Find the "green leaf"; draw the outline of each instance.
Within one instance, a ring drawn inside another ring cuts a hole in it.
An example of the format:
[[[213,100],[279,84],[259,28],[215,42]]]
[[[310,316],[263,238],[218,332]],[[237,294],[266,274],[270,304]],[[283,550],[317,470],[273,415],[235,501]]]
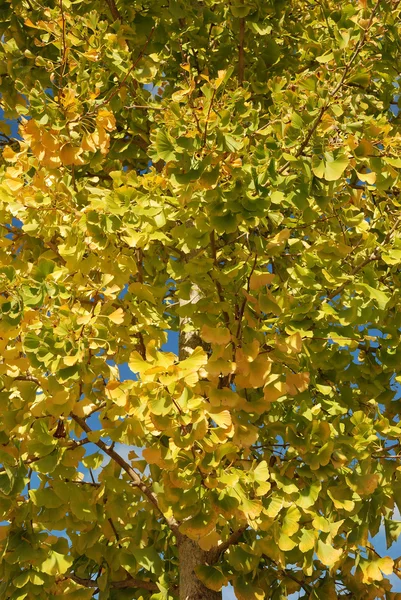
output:
[[[139,565],[141,565],[145,569],[150,572],[159,575],[162,571],[162,561],[159,555],[154,547],[147,547],[149,548],[137,549],[133,550],[133,554]]]
[[[154,160],[164,160],[165,162],[176,161],[176,151],[175,147],[173,143],[166,132],[160,129],[156,133],[155,141],[154,142],[157,155]]]
[[[265,596],[264,592],[250,577],[240,576],[233,581],[235,595],[238,600],[263,600]]]
[[[58,553],[54,551],[50,551],[48,557],[45,561],[40,564],[40,570],[49,575],[61,575],[67,572],[73,563],[74,559],[70,556]]]
[[[345,170],[349,164],[349,159],[343,155],[337,153],[336,158],[333,154],[325,153],[325,167],[324,176],[327,181],[335,181],[339,179],[343,174]]]
[[[223,574],[219,567],[204,565],[200,565],[195,568],[195,572],[197,576],[207,588],[213,590],[217,592],[220,591],[223,586],[227,585],[227,578]]]

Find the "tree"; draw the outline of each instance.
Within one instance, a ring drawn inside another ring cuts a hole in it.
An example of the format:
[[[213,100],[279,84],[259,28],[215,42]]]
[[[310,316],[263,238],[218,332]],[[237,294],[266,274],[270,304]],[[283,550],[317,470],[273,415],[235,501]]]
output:
[[[238,600],[285,599],[295,592],[306,599],[399,599],[387,576],[400,573],[401,563],[377,553],[370,539],[384,526],[389,547],[401,533],[396,511],[401,509],[401,431],[397,390],[401,376],[400,309],[401,265],[400,204],[401,134],[397,91],[401,62],[399,1],[271,0],[142,0],[4,0],[0,9],[0,88],[4,119],[19,120],[19,134],[13,136],[5,120],[1,123],[0,206],[1,215],[0,428],[0,596],[6,599],[88,599],[219,600],[222,586],[232,582]],[[179,352],[164,351],[168,332],[179,332]],[[118,365],[129,364],[130,376],[121,378]]]

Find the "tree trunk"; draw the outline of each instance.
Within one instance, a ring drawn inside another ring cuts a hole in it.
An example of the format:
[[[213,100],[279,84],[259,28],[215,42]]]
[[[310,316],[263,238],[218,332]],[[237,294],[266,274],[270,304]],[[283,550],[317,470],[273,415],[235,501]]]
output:
[[[179,596],[180,600],[222,600],[222,592],[216,592],[205,587],[197,577],[194,571],[195,567],[207,563],[207,553],[201,549],[197,543],[189,538],[183,537],[179,542]]]
[[[205,587],[196,575],[194,570],[196,567],[207,563],[207,552],[203,551],[195,541],[190,539],[185,536],[179,535],[178,540],[179,574],[179,600],[222,600],[222,592],[216,592]],[[183,360],[192,354],[193,350],[199,345],[206,350],[210,347],[204,343],[197,331],[184,332],[183,328],[191,319],[183,316],[180,320],[179,349],[179,359]],[[180,306],[197,302],[199,294],[199,290],[197,286],[193,284],[188,301],[180,299]],[[187,227],[193,224],[188,222]]]

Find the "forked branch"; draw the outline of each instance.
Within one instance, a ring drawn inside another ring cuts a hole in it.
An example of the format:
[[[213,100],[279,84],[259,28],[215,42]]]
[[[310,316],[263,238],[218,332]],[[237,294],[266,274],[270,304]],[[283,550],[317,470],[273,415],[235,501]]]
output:
[[[119,465],[127,474],[134,486],[141,490],[146,497],[151,502],[158,512],[164,519],[174,533],[178,533],[178,525],[175,519],[166,517],[162,512],[158,504],[157,496],[154,493],[141,479],[128,462],[111,447],[106,444],[103,440],[99,440],[93,443]],[[91,434],[92,430],[84,419],[70,412],[71,419],[72,418],[86,434]]]

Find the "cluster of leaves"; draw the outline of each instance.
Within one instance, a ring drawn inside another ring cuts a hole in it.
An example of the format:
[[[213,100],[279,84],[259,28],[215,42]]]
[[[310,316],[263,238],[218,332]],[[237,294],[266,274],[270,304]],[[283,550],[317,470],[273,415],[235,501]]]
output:
[[[64,597],[69,600],[128,598],[166,600],[178,596],[179,544],[192,539],[201,559],[196,573],[207,589],[217,592],[230,581],[239,600],[282,599],[296,591],[313,600],[348,598],[399,600],[386,575],[401,573],[401,563],[378,555],[369,540],[384,523],[388,546],[398,539],[401,523],[393,518],[395,509],[401,510],[401,447],[400,404],[393,387],[401,377],[400,123],[395,96],[400,63],[400,2],[309,0],[155,1],[7,0],[0,8],[0,102],[6,118],[19,120],[19,135],[13,138],[6,122],[1,122],[0,251],[0,463],[0,596],[14,600]],[[180,331],[180,355],[161,351],[168,331]],[[128,363],[133,376],[121,382],[117,365]],[[116,451],[116,443],[132,447],[127,459]],[[101,471],[91,479],[83,476],[83,469]]]

